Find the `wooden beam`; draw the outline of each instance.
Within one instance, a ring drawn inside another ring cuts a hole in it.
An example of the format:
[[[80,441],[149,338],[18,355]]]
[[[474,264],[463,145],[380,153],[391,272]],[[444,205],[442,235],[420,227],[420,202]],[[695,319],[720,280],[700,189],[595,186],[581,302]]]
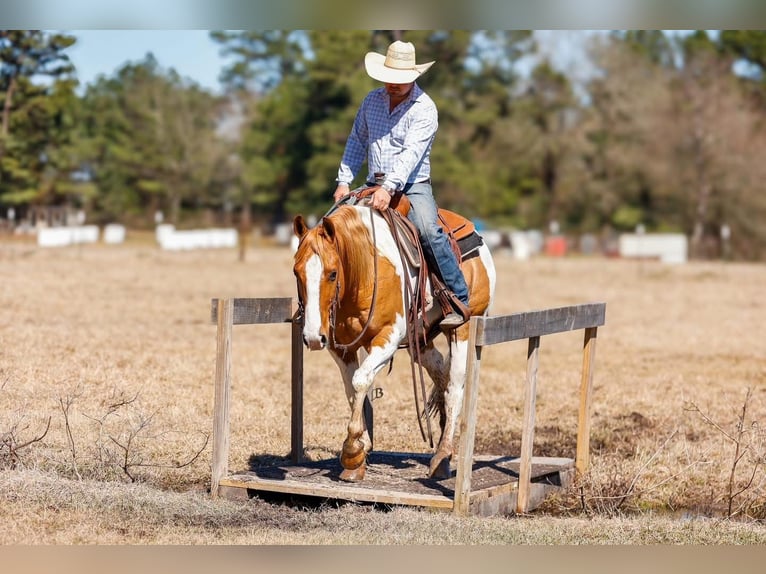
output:
[[[524,408],[522,426],[522,433],[519,478],[519,486],[517,500],[517,513],[526,513],[529,508],[532,472],[532,464],[535,422],[536,393],[537,375],[539,364],[539,351],[540,337],[530,337],[528,345],[527,368],[527,374],[524,392]]]
[[[234,303],[232,299],[223,299],[217,301],[216,315],[217,319],[217,346],[215,380],[212,461],[211,496],[217,499],[220,481],[228,472],[228,464],[230,436],[229,412],[230,398],[232,357],[231,350]]]
[[[589,466],[589,443],[591,423],[591,400],[593,381],[593,373],[595,362],[595,353],[597,337],[597,327],[585,328],[583,351],[583,361],[580,391],[580,401],[578,421],[578,428],[576,458],[576,469],[579,474],[584,474]]]
[[[601,326],[605,321],[605,303],[590,303],[579,305],[490,317],[477,317],[477,345],[490,345],[509,341],[525,339],[569,331]]]
[[[264,324],[292,322],[297,305],[294,298],[285,297],[283,298],[236,298],[230,299],[233,303],[233,325],[248,324]],[[211,306],[211,323],[217,323],[218,299],[212,299]]]
[[[468,515],[470,510],[470,497],[477,410],[479,378],[482,347],[476,343],[479,316],[471,318],[468,343],[468,352],[463,401],[460,424],[460,438],[456,469],[456,477],[453,512],[457,515],[464,516]]]

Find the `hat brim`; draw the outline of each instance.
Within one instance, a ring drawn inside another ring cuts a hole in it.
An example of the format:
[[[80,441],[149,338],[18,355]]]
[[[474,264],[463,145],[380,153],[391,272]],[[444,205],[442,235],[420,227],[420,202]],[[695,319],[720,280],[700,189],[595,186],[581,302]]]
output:
[[[434,63],[433,61],[423,64],[416,64],[413,69],[397,69],[385,66],[385,56],[375,52],[368,52],[365,57],[365,67],[368,75],[374,79],[385,83],[406,84],[414,81],[428,70]]]

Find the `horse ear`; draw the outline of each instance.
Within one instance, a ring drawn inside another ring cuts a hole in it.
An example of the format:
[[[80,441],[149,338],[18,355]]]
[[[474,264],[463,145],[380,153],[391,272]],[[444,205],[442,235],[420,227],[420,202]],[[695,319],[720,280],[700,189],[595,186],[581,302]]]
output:
[[[303,217],[299,214],[294,218],[293,225],[293,230],[295,235],[300,239],[308,232],[309,228],[305,221]]]
[[[322,218],[322,224],[324,231],[325,236],[331,241],[335,241],[335,226],[332,220],[326,217]]]

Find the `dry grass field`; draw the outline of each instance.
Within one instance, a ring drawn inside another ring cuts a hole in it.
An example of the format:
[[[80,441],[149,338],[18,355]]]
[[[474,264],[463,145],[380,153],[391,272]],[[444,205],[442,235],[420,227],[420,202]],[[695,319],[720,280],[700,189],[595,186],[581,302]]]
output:
[[[28,243],[0,242],[0,437],[0,544],[766,544],[766,265],[704,263],[670,266],[655,262],[570,257],[519,262],[497,252],[498,286],[493,315],[596,301],[607,303],[606,325],[599,330],[595,369],[590,471],[575,486],[526,517],[465,518],[406,508],[383,509],[353,504],[304,508],[255,499],[242,503],[208,498],[216,327],[209,322],[210,298],[292,296],[295,290],[290,250],[263,244],[252,248],[242,264],[233,250],[163,253],[151,242],[132,239],[122,246],[98,245],[44,250]],[[290,372],[289,325],[235,327],[231,427],[231,469],[285,455],[289,452]],[[535,455],[574,457],[582,347],[582,331],[544,337],[540,348]],[[491,346],[483,352],[475,452],[512,455],[519,452],[526,342]],[[347,407],[336,367],[326,352],[305,354],[305,444],[309,458],[335,456],[345,435]],[[385,395],[375,402],[376,449],[425,453],[415,417],[408,359],[402,353],[390,372],[375,379]]]

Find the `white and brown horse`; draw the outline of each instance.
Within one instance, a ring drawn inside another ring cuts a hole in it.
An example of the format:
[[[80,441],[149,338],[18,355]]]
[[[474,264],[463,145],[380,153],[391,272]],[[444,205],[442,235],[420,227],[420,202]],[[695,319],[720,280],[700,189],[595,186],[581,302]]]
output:
[[[362,481],[366,468],[366,456],[372,447],[363,416],[363,403],[376,375],[390,360],[407,336],[406,290],[416,279],[416,272],[403,262],[388,224],[377,210],[366,207],[343,205],[310,230],[300,214],[294,221],[294,231],[300,242],[294,257],[294,272],[297,279],[298,295],[304,311],[303,341],[310,350],[328,349],[340,368],[351,411],[347,434],[340,457],[342,467],[341,480]],[[442,478],[449,477],[454,435],[462,405],[465,380],[469,323],[451,332],[449,356],[445,358],[431,341],[418,355],[419,361],[434,383],[431,402],[438,409],[441,434],[437,449],[430,462],[429,476]],[[490,306],[495,286],[495,269],[489,250],[482,242],[477,256],[464,260],[461,265],[469,290],[471,315],[484,315]],[[361,347],[367,352],[360,365],[356,354]]]

